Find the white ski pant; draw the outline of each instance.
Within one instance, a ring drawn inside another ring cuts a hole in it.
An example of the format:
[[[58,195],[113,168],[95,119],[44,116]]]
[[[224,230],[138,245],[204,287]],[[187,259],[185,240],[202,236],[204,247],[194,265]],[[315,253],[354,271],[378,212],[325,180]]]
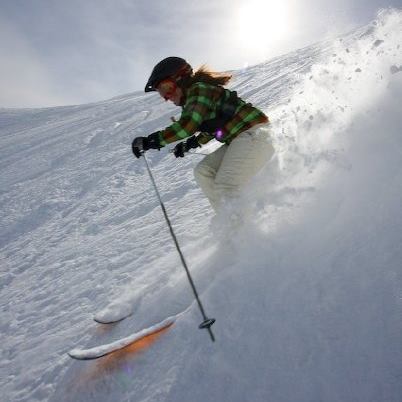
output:
[[[270,130],[268,124],[254,126],[254,127],[240,134],[228,145],[224,144],[215,151],[208,155],[195,167],[194,172],[195,180],[209,200],[215,211],[218,211],[224,199],[229,199],[237,196],[241,187],[249,181],[264,165],[272,156],[274,152],[269,132]]]

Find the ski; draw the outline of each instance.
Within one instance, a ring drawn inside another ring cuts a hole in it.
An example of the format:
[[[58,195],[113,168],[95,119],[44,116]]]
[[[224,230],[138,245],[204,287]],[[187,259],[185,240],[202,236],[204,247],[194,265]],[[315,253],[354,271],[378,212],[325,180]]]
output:
[[[116,318],[104,318],[100,315],[95,315],[93,318],[94,321],[101,324],[114,324],[122,321],[128,317],[132,315],[132,313]]]
[[[86,349],[74,349],[68,352],[68,355],[72,358],[78,360],[90,360],[97,359],[104,356],[109,355],[115,352],[123,349],[144,338],[148,336],[153,335],[166,329],[173,325],[179,315],[175,315],[167,318],[159,323],[135,333],[127,337],[118,340],[111,343],[97,346],[92,348]]]
[[[95,314],[93,318],[95,322],[102,324],[112,324],[117,323],[125,319],[133,314],[132,302],[128,301],[128,302],[116,304],[112,304],[100,311]]]

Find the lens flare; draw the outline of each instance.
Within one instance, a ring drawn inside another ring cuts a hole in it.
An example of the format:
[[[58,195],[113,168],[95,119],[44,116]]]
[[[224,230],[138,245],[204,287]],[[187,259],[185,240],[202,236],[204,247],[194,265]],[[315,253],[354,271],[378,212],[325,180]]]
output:
[[[222,130],[220,129],[218,130],[217,130],[215,134],[215,138],[219,141],[222,139],[224,134]]]
[[[74,382],[74,388],[79,389],[88,389],[90,381],[96,381],[115,371],[121,371],[121,373],[131,373],[135,368],[135,357],[143,352],[147,350],[155,344],[161,336],[167,332],[173,324],[173,321],[166,326],[130,344],[123,348],[97,360],[94,363],[88,362],[88,366],[85,372],[80,372],[78,377]]]

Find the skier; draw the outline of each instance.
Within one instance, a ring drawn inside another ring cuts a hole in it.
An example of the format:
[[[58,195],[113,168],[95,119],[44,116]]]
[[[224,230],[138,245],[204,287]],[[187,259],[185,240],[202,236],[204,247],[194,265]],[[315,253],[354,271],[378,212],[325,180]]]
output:
[[[209,200],[216,213],[224,203],[237,195],[242,186],[263,167],[264,163],[270,159],[274,152],[269,133],[269,119],[263,112],[240,98],[236,92],[224,88],[231,78],[229,74],[209,72],[204,66],[195,72],[185,60],[179,57],[168,57],[159,62],[154,68],[145,87],[145,92],[156,91],[167,101],[171,101],[182,108],[181,118],[163,130],[155,132],[146,137],[136,137],[132,143],[132,150],[137,159],[148,149],[159,149],[170,143],[183,140],[175,146],[173,152],[176,157],[184,157],[185,153],[202,145],[213,139],[221,142],[222,146],[205,157],[194,169],[195,180]]]

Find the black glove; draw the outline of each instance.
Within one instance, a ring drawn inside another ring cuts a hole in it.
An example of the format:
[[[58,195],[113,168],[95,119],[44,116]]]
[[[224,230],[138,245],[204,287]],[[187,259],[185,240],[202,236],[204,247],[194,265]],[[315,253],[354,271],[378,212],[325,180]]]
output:
[[[179,143],[174,147],[173,152],[176,158],[180,157],[184,157],[184,153],[189,151],[189,150],[193,148],[201,147],[201,146],[198,141],[196,136],[191,136],[185,141],[183,141]]]
[[[161,148],[160,143],[159,136],[159,132],[156,132],[151,134],[147,137],[137,137],[133,140],[132,145],[132,151],[134,155],[138,158],[140,158],[142,154],[146,151],[150,149],[157,149],[159,150]]]

